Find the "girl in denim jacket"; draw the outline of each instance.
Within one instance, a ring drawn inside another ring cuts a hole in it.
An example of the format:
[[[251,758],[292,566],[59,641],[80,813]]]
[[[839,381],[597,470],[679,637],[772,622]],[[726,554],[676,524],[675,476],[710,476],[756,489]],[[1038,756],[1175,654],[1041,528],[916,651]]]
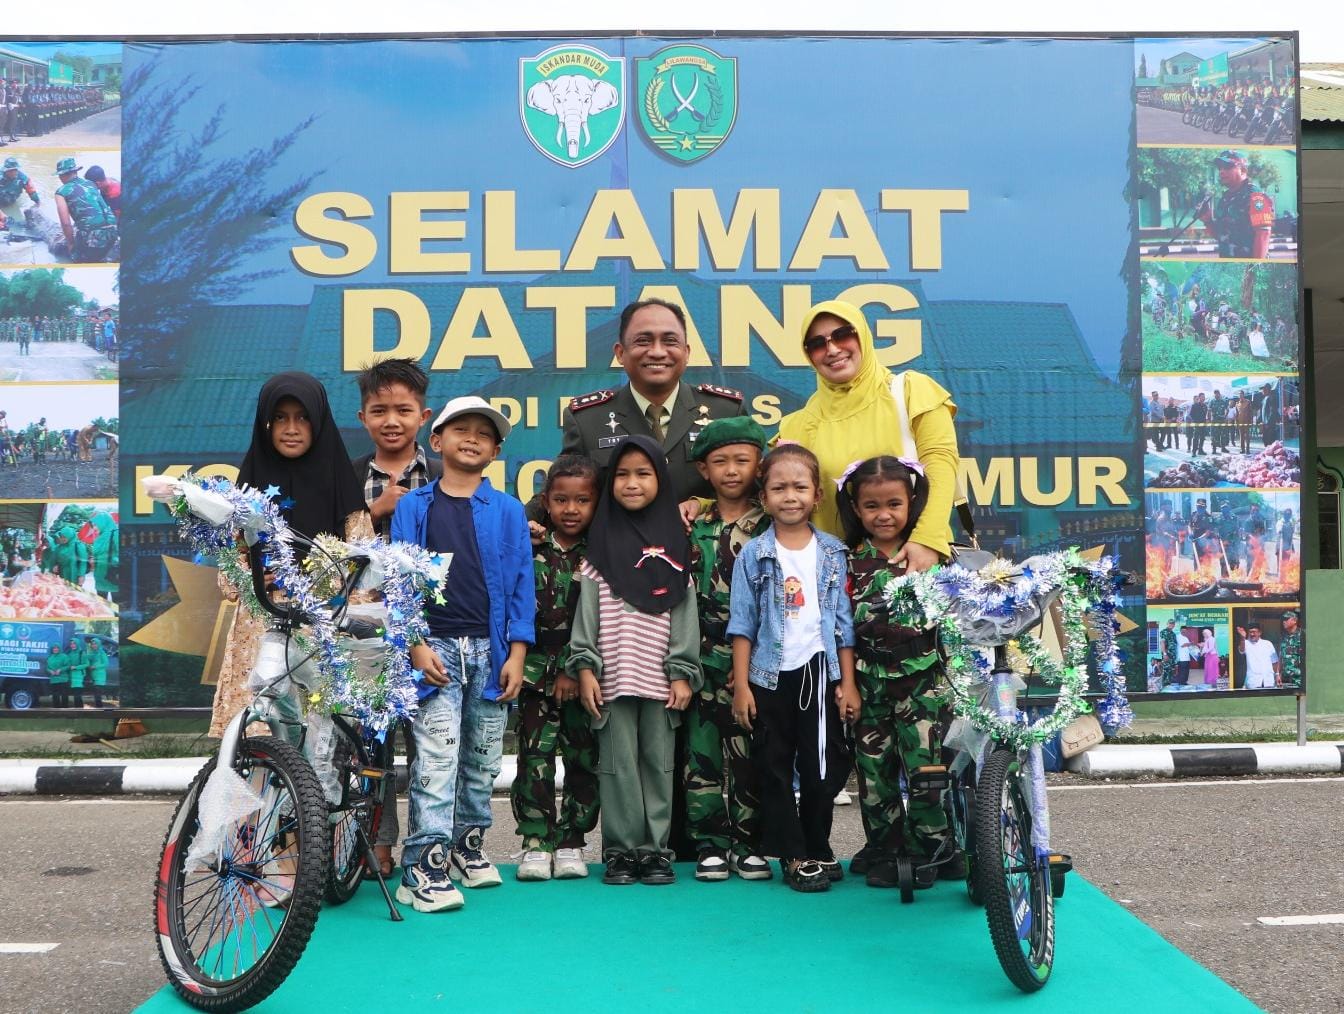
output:
[[[829,843],[834,795],[846,784],[851,764],[841,721],[856,720],[860,708],[854,673],[852,617],[847,592],[846,548],[841,541],[811,526],[810,517],[821,497],[819,467],[814,455],[798,444],[781,444],[761,464],[763,504],[773,524],[744,547],[734,568],[728,634],[733,641],[734,719],[752,734],[752,753],[760,781],[762,852],[780,857],[784,883],[801,892],[823,891],[843,875]],[[799,797],[795,800],[792,782],[795,768],[799,778]]]

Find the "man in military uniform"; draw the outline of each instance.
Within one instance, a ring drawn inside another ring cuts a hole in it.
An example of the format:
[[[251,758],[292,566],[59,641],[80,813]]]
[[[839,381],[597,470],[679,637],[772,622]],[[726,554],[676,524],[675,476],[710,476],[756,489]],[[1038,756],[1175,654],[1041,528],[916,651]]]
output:
[[[1208,198],[1201,205],[1197,215],[1217,239],[1219,257],[1261,259],[1267,258],[1274,215],[1273,200],[1248,178],[1248,161],[1238,151],[1226,149],[1215,158],[1223,193],[1212,208]]]
[[[1222,397],[1220,389],[1215,389],[1209,405],[1209,412],[1210,420],[1214,424],[1211,430],[1212,449],[1215,454],[1225,451],[1227,447],[1227,433],[1225,423],[1227,417],[1228,401]]]
[[[1178,660],[1178,645],[1176,629],[1176,619],[1168,619],[1166,627],[1160,632],[1161,660],[1161,671],[1162,689],[1175,683]]]
[[[1283,612],[1283,632],[1279,647],[1282,684],[1300,689],[1303,685],[1303,632],[1300,624],[1298,611],[1293,610]]]
[[[57,172],[61,185],[56,192],[55,201],[62,230],[74,261],[84,263],[104,261],[110,254],[118,236],[115,216],[104,200],[95,184],[80,177],[78,173],[81,168],[73,157],[64,157],[57,163]]]
[[[689,355],[684,312],[681,307],[655,298],[629,304],[621,314],[619,339],[613,350],[630,381],[619,389],[597,391],[573,399],[563,415],[562,453],[579,453],[591,457],[604,469],[615,447],[628,435],[650,436],[664,448],[678,500],[714,496],[711,487],[695,468],[693,452],[699,432],[714,419],[746,415],[742,392],[710,384],[688,385],[681,383]]]
[[[1190,515],[1189,526],[1192,535],[1197,539],[1207,535],[1213,526],[1213,520],[1207,509],[1207,498],[1197,498],[1195,508]]]
[[[721,486],[718,497],[693,521],[691,568],[695,588],[701,638],[700,659],[705,681],[684,713],[683,726],[686,742],[685,784],[688,832],[698,856],[697,880],[725,880],[734,870],[744,879],[769,879],[770,871],[757,852],[759,829],[759,798],[750,752],[750,739],[732,717],[732,650],[726,633],[734,561],[747,542],[770,524],[756,497],[755,469],[766,446],[765,431],[747,415],[714,421],[703,428],[694,447],[695,462]],[[728,450],[723,462],[707,463],[714,451]],[[724,495],[732,486],[735,490],[732,500]],[[740,459],[733,457],[735,451],[746,452]]]
[[[26,192],[35,207],[41,204],[40,197],[31,180],[21,169],[19,161],[15,156],[9,156],[4,160],[3,171],[0,175],[0,205],[10,205],[15,203],[21,194]]]

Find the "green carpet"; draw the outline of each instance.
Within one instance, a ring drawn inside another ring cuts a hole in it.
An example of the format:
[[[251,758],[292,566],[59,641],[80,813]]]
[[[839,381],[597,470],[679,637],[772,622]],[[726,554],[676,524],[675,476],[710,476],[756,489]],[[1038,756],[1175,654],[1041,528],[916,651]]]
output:
[[[601,885],[597,866],[588,880],[518,884],[507,869],[503,887],[466,892],[466,905],[458,911],[425,916],[406,908],[404,923],[391,923],[375,886],[367,883],[347,906],[324,909],[306,953],[286,982],[256,1012],[457,1011],[597,1014],[601,1012],[724,1011],[806,1012],[919,1010],[943,1014],[1028,1007],[1085,1012],[1243,1012],[1259,1008],[1075,874],[1057,908],[1055,969],[1044,991],[1029,997],[1018,992],[1004,976],[994,955],[982,910],[971,906],[961,884],[943,882],[903,907],[895,890],[874,890],[852,877],[822,895],[803,896],[778,882],[696,884],[689,866],[678,866],[678,883],[664,887]],[[138,1009],[144,1013],[189,1011],[167,986]]]

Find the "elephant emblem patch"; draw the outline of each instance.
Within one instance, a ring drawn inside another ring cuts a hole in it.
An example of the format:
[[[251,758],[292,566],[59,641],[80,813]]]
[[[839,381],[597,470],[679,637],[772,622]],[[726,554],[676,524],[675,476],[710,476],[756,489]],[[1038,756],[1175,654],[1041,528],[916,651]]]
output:
[[[734,126],[737,109],[737,61],[699,45],[678,44],[663,48],[649,57],[635,59],[635,89],[637,118],[647,140],[662,154],[677,162],[692,163],[711,154],[725,141]]]
[[[576,167],[598,158],[613,144],[624,122],[625,94],[624,57],[613,57],[587,45],[567,44],[552,48],[535,57],[520,60],[520,114],[526,135],[545,156],[563,166]]]

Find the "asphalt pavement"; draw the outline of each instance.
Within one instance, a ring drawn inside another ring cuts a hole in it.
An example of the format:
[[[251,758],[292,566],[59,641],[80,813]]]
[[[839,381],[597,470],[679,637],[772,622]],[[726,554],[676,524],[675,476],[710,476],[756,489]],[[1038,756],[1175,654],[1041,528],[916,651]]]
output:
[[[118,367],[104,354],[81,342],[41,342],[30,344],[30,355],[20,355],[17,342],[0,342],[0,380],[15,382],[90,381],[116,380]]]
[[[1260,917],[1314,916],[1344,912],[1344,854],[1336,846],[1344,834],[1342,777],[1106,782],[1054,775],[1050,795],[1055,846],[1072,854],[1078,871],[1176,945],[1272,1012],[1344,1011],[1344,978],[1339,925],[1269,926]],[[129,796],[110,798],[0,797],[0,913],[0,1012],[126,1012],[164,985],[151,923],[151,883],[163,834],[176,803],[170,796]],[[506,800],[498,797],[487,849],[495,860],[505,860],[518,846]],[[1061,938],[1055,960],[1086,962],[1097,967],[1099,1011],[1124,1000],[1105,996],[1104,962],[1126,960],[1123,954],[1078,953]],[[839,855],[852,854],[862,839],[857,807],[837,807],[833,843]],[[5,943],[56,944],[43,953],[5,953]],[[469,922],[470,907],[442,919]],[[501,890],[547,890],[508,882]],[[476,1009],[492,1010],[485,998],[476,997]],[[987,934],[985,959],[993,961]]]

